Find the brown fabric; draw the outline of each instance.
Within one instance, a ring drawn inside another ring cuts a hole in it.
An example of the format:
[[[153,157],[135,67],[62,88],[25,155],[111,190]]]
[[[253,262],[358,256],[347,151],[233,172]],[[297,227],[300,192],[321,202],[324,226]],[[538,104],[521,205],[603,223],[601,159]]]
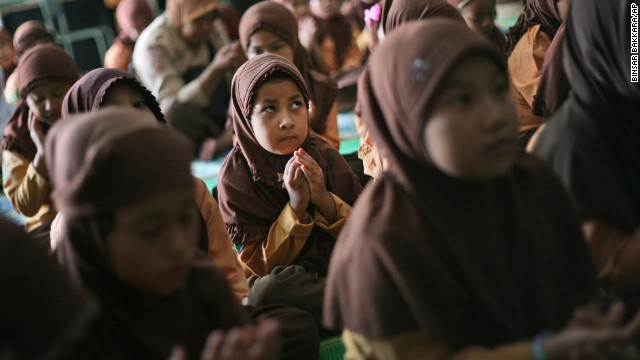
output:
[[[36,153],[36,149],[30,134],[28,126],[29,109],[24,99],[30,90],[44,81],[62,79],[72,84],[80,77],[73,59],[60,48],[52,44],[42,44],[29,49],[20,59],[19,66],[20,90],[21,97],[12,116],[9,120],[4,131],[1,149],[17,152],[32,160]]]
[[[20,25],[16,30],[13,39],[13,44],[17,58],[19,58],[24,52],[38,44],[43,43],[53,43],[54,39],[53,34],[49,33],[45,26],[42,22],[35,20],[30,20]]]
[[[184,346],[190,358],[197,358],[202,350],[207,336],[213,329],[228,329],[244,322],[244,318],[223,274],[204,259],[194,260],[185,286],[173,294],[166,296],[154,295],[131,286],[120,280],[111,266],[103,239],[113,225],[113,213],[117,208],[145,200],[157,194],[179,188],[188,189],[194,186],[190,170],[192,146],[186,138],[165,128],[157,126],[156,119],[129,108],[114,108],[75,116],[61,121],[53,128],[47,140],[47,164],[52,171],[52,180],[55,185],[53,196],[56,205],[65,215],[63,235],[57,251],[63,264],[72,275],[103,304],[103,313],[85,334],[83,342],[75,349],[72,358],[168,358],[172,347],[177,344]]]
[[[117,7],[115,14],[117,22],[121,29],[116,41],[119,41],[131,45],[136,41],[128,35],[133,29],[139,34],[153,21],[154,17],[152,10],[147,0],[121,0]]]
[[[409,21],[438,17],[450,18],[466,24],[464,19],[456,8],[452,6],[445,0],[385,0],[383,6],[381,21],[384,33],[388,35],[392,30]]]
[[[541,76],[532,106],[532,114],[543,117],[547,119],[556,111],[569,96],[570,89],[570,85],[563,67],[563,46],[565,35],[565,24],[563,23],[558,30],[550,45],[545,56]]]
[[[184,25],[199,17],[215,10],[218,5],[219,0],[167,0],[166,7],[170,22],[176,28],[180,28]]]
[[[263,81],[274,73],[283,73],[292,78],[300,87],[308,105],[307,93],[303,78],[295,66],[282,57],[271,54],[262,54],[250,60],[238,69],[232,83],[233,126],[237,137],[234,147],[223,163],[219,176],[218,194],[221,212],[232,239],[237,245],[267,238],[269,229],[290,199],[282,181],[282,172],[291,155],[275,155],[262,148],[254,136],[250,118],[253,99],[257,90]],[[323,171],[327,189],[349,204],[353,204],[361,189],[357,179],[342,156],[330,145],[315,135],[309,134],[302,146],[316,161]],[[318,271],[323,272],[335,240],[315,227],[301,253],[300,262],[307,256],[312,257],[317,255],[316,260],[325,262]],[[308,270],[312,265],[305,266]]]
[[[300,42],[298,36],[298,24],[292,13],[283,5],[270,1],[264,1],[250,7],[242,16],[239,29],[240,39],[245,54],[248,50],[250,37],[258,31],[267,31],[283,39],[291,48],[294,54],[294,63],[302,75],[308,88],[310,101],[314,103],[315,112],[310,120],[310,128],[319,134],[325,133],[326,120],[337,97],[337,91],[334,83],[325,75],[311,69],[309,55]]]
[[[0,28],[0,41],[2,41],[6,43],[8,47],[13,47],[13,42],[12,35],[4,28]],[[11,75],[15,68],[16,67],[14,63],[13,63],[7,68],[3,68],[4,74],[4,78],[7,79]]]
[[[369,4],[364,3],[360,0],[349,0],[345,1],[341,7],[341,13],[353,24],[357,25],[357,30],[362,31],[365,27],[365,10],[369,9],[378,3],[376,1]]]
[[[444,341],[454,351],[471,345],[490,347],[531,337],[544,330],[562,328],[576,306],[585,304],[595,296],[596,280],[591,259],[567,197],[558,181],[540,161],[528,155],[520,155],[507,175],[481,181],[450,177],[435,167],[424,149],[423,130],[446,77],[461,60],[477,54],[494,61],[504,76],[508,74],[503,56],[485,39],[450,20],[436,19],[406,25],[394,31],[373,55],[368,64],[369,72],[377,75],[364,82],[366,95],[362,110],[369,129],[391,167],[362,194],[338,240],[329,271],[324,307],[324,321],[327,326],[347,329],[370,338],[388,337],[416,331]]]
[[[45,354],[50,358],[55,358],[52,353],[56,347],[60,348],[60,343],[83,314],[86,301],[80,289],[73,287],[58,264],[50,257],[46,248],[25,233],[23,229],[0,216],[0,281],[3,294],[0,298],[0,306],[3,310],[0,314],[0,337],[3,351],[13,352],[16,358],[25,359],[45,358]]]
[[[165,118],[156,99],[149,90],[140,83],[132,74],[118,69],[108,68],[100,68],[91,71],[78,80],[69,90],[63,101],[61,113],[64,119],[74,114],[95,111],[102,107],[102,102],[110,87],[119,83],[125,83],[142,94],[147,105],[160,123],[166,123]]]
[[[220,4],[217,9],[218,17],[220,18],[224,25],[228,36],[231,41],[238,40],[239,38],[239,27],[240,15],[234,6],[230,4]]]
[[[157,126],[157,121],[152,115],[142,114],[134,109],[114,107],[104,109],[94,113],[87,113],[63,120],[53,128],[46,142],[47,164],[51,172],[51,179],[55,189],[52,195],[57,208],[69,219],[80,216],[88,216],[141,200],[159,191],[176,187],[193,187],[193,181],[190,174],[190,164],[193,151],[187,140],[179,136],[166,134],[168,130]],[[99,173],[95,166],[108,166],[109,170]],[[77,126],[68,125],[72,120],[78,122]]]
[[[640,125],[637,114],[640,110],[640,86],[630,81],[631,53],[629,25],[630,7],[628,1],[616,0],[609,1],[585,0],[580,2],[580,6],[572,6],[566,26],[563,57],[564,69],[571,87],[569,98],[547,122],[534,147],[534,153],[549,162],[570,191],[576,209],[583,220],[597,218],[629,234],[635,233],[640,225],[640,184],[637,180],[640,175],[640,144],[637,139],[640,134]]]
[[[354,39],[350,22],[344,15],[339,13],[329,19],[324,19],[311,15],[316,25],[315,42],[319,45],[323,43],[328,36],[333,41],[335,48],[335,55],[338,62],[338,69],[341,68],[345,60],[347,54],[352,46]]]
[[[562,22],[562,19],[555,4],[557,0],[523,0],[524,8],[522,12],[513,26],[509,28],[507,35],[507,46],[505,50],[508,57],[524,33],[533,25],[540,24],[542,31],[552,39],[554,38],[556,33]]]

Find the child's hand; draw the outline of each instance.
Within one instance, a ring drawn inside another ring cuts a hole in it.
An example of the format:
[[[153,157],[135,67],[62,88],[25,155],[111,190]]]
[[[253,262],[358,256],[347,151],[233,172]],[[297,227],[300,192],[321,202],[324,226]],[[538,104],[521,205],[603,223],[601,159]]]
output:
[[[316,37],[317,29],[314,19],[310,17],[306,17],[299,22],[299,38],[302,45],[307,50],[311,49],[314,43]]]
[[[310,193],[310,200],[331,224],[337,219],[337,211],[332,197],[326,188],[323,171],[313,157],[312,157],[302,149],[294,151],[294,156],[296,163],[300,165],[303,173],[308,181]]]
[[[32,112],[29,116],[28,126],[30,133],[30,135],[36,147],[38,153],[42,154],[44,153],[45,135],[44,131],[42,127],[42,124],[38,121]]]
[[[217,51],[212,62],[212,66],[216,67],[222,70],[229,70],[234,68],[240,65],[244,59],[244,54],[240,45],[237,41],[231,43],[224,46]]]
[[[294,151],[294,156],[295,160],[300,166],[309,184],[310,196],[310,201],[314,204],[316,204],[319,198],[323,197],[327,192],[324,180],[324,175],[323,171],[312,157],[302,149]]]
[[[284,183],[289,195],[290,200],[289,201],[290,205],[301,221],[305,219],[306,209],[310,200],[310,193],[309,184],[300,164],[296,162],[296,156],[293,156],[286,164],[283,177]]]
[[[33,165],[39,174],[48,179],[48,171],[46,165],[44,154],[45,140],[45,135],[43,127],[41,122],[37,120],[33,114],[30,114],[28,123],[28,127],[30,132],[30,136],[34,143],[36,148],[36,153],[32,161]]]

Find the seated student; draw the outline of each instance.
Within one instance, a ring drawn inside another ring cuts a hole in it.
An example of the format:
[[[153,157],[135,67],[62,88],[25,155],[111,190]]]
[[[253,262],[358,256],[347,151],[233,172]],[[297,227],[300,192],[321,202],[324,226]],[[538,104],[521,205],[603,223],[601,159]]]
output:
[[[370,50],[374,45],[374,33],[372,26],[372,19],[376,17],[370,12],[377,12],[378,17],[380,12],[380,0],[349,0],[343,2],[339,11],[350,21],[359,51],[364,54],[363,63],[369,54]]]
[[[17,107],[5,130],[1,147],[3,158],[3,189],[15,211],[26,217],[25,226],[27,230],[49,247],[49,233],[50,225],[56,214],[56,209],[52,204],[50,196],[51,186],[49,180],[49,172],[44,158],[45,154],[44,142],[50,127],[60,118],[61,104],[69,88],[79,77],[74,61],[60,48],[51,44],[43,44],[30,49],[19,59],[19,75],[21,83],[21,98]]]
[[[159,124],[167,124],[154,96],[130,74],[117,69],[103,68],[94,70],[86,74],[71,87],[64,100],[62,107],[62,117],[66,118],[74,114],[94,111],[111,106],[121,106],[132,107],[146,113],[152,113]],[[225,274],[234,293],[239,300],[248,296],[248,289],[247,282],[230,241],[217,204],[211,195],[203,181],[194,177],[195,189],[195,200],[202,219],[201,225],[205,230],[200,245],[209,256]],[[56,238],[60,237],[59,226],[52,226],[51,234],[52,248]]]
[[[295,66],[283,57],[272,54],[263,54],[253,58],[239,68],[232,83],[233,125],[237,139],[231,152],[225,160],[220,171],[218,188],[220,208],[229,233],[240,252],[239,256],[247,275],[266,276],[280,266],[297,265],[313,277],[309,282],[311,287],[323,282],[335,241],[361,188],[357,179],[339,152],[308,130],[308,91],[303,78]],[[321,302],[322,284],[318,292],[306,293],[307,288],[287,289],[287,283],[283,281],[281,299],[307,296]],[[319,308],[309,311],[319,319]],[[286,271],[282,275],[287,277],[292,274]],[[251,291],[248,301],[253,302]],[[277,282],[277,274],[272,278]]]
[[[335,148],[339,150],[340,142],[337,119],[336,94],[335,84],[325,75],[311,69],[307,53],[298,40],[298,27],[295,19],[289,11],[283,6],[271,1],[264,1],[249,8],[242,17],[240,23],[240,40],[246,56],[250,59],[263,53],[271,53],[279,55],[294,63],[302,75],[309,90],[310,105],[309,118],[310,129],[320,136]]]
[[[600,284],[609,294],[635,300],[640,292],[639,274],[640,214],[640,187],[637,180],[640,173],[640,148],[637,139],[640,134],[636,116],[640,110],[640,87],[629,79],[631,40],[629,29],[629,2],[621,0],[606,1],[586,0],[572,7],[566,30],[564,58],[565,70],[571,89],[568,99],[546,123],[533,147],[534,154],[547,161],[560,177],[571,195],[592,255],[597,266]]]
[[[575,308],[588,304],[596,295],[596,281],[593,265],[567,196],[561,184],[542,162],[517,150],[517,117],[508,92],[508,75],[504,57],[489,41],[461,26],[443,18],[410,23],[394,30],[369,61],[366,80],[363,108],[367,125],[381,153],[389,162],[389,170],[363,193],[338,239],[330,265],[325,301],[324,324],[343,331],[348,359],[565,359],[574,350],[582,351],[589,345],[603,358],[613,358],[617,351],[632,351],[630,343],[640,328],[640,316],[625,328],[619,326],[620,307],[613,308],[607,319],[587,310],[572,319]],[[535,337],[547,331],[561,331],[555,335]]]
[[[115,14],[117,22],[120,28],[120,32],[109,49],[105,52],[104,67],[119,69],[125,71],[130,71],[132,54],[134,46],[141,32],[153,21],[154,17],[153,12],[147,0],[121,0],[117,6]]]
[[[196,155],[217,154],[229,148],[232,142],[232,138],[229,132],[225,131],[225,125],[230,96],[229,80],[233,70],[245,59],[239,44],[230,42],[223,25],[217,15],[218,0],[168,0],[167,11],[156,18],[140,35],[133,52],[133,62],[135,73],[141,81],[157,98],[170,126],[191,138],[196,145]],[[211,160],[205,156],[199,156],[204,160]]]
[[[302,20],[300,24],[300,40],[302,44],[309,52],[312,58],[314,68],[326,74],[335,76],[340,73],[360,66],[362,59],[362,54],[359,49],[349,20],[339,12],[339,0],[309,0],[311,16]]]
[[[72,86],[64,100],[62,114],[64,119],[76,113],[95,111],[104,108],[117,107],[131,107],[143,113],[152,114],[160,125],[166,123],[159,106],[153,95],[130,74],[120,70],[103,68],[94,70],[84,76]],[[245,302],[249,292],[247,281],[228,234],[217,204],[202,180],[194,177],[195,191],[195,202],[201,218],[199,222],[201,231],[198,247],[223,271],[237,299]],[[319,344],[314,321],[309,315],[299,310],[281,305],[266,307],[246,307],[245,309],[252,319],[267,317],[277,320],[280,325],[280,333],[282,337],[281,359],[295,359],[307,354],[316,352]],[[52,245],[55,237],[60,238],[60,234],[55,235],[55,230],[62,227],[59,215],[52,227]]]
[[[415,20],[423,20],[440,17],[454,20],[462,24],[466,21],[454,7],[443,0],[385,0],[384,3],[379,25],[382,30],[382,37],[385,33],[389,33],[395,28],[407,22]],[[361,113],[362,81],[364,74],[359,79],[356,107],[354,109],[355,121],[360,138],[360,145],[358,151],[358,157],[362,160],[365,174],[377,179],[387,166],[384,159],[376,148],[373,140],[369,134]],[[384,36],[379,39],[380,43],[384,41]]]
[[[506,40],[500,29],[495,24],[496,14],[496,0],[448,0],[449,3],[457,8],[460,12],[470,29],[484,36],[496,45],[500,51],[505,51],[506,44]]]
[[[519,117],[521,145],[525,147],[533,134],[542,123],[543,119],[533,114],[532,109],[535,94],[537,90],[546,53],[551,43],[568,12],[570,0],[524,0],[524,9],[517,21],[509,30],[507,37],[506,56],[507,54],[510,77],[510,93],[515,105]]]
[[[13,46],[15,53],[13,61],[17,64],[20,58],[26,51],[35,46],[41,44],[54,44],[54,38],[52,34],[48,32],[43,22],[31,20],[20,25],[16,30],[13,39]],[[6,85],[4,91],[4,96],[7,101],[12,104],[16,104],[19,98],[20,90],[19,70],[15,69],[8,77],[5,77],[6,81]]]
[[[96,306],[91,306],[82,292],[71,284],[60,267],[36,241],[25,233],[21,227],[0,216],[0,284],[2,284],[2,295],[0,301],[0,351],[2,359],[57,359],[61,352],[76,339],[72,336],[81,332],[82,324],[90,320]]]
[[[52,169],[53,197],[56,205],[65,216],[63,236],[57,251],[60,260],[74,280],[94,296],[101,304],[103,310],[86,331],[81,341],[70,352],[69,358],[142,358],[167,359],[176,345],[191,359],[199,358],[201,352],[246,352],[261,351],[268,354],[277,349],[276,338],[277,326],[272,321],[239,329],[247,322],[221,271],[197,255],[199,232],[198,216],[194,205],[194,181],[189,171],[194,147],[185,137],[157,125],[155,117],[130,108],[113,108],[80,115],[63,120],[53,128],[46,144],[48,166]],[[210,337],[210,333],[217,330],[228,333],[225,340],[222,332]],[[214,345],[223,340],[229,348]]]

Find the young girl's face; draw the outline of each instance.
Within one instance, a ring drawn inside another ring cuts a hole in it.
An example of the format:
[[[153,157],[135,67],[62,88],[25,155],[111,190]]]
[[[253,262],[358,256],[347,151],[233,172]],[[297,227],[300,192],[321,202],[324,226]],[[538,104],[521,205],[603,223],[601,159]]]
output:
[[[182,25],[180,32],[183,39],[191,46],[198,46],[204,43],[211,32],[213,28],[213,22],[216,17],[215,12],[210,12],[192,20],[192,21]]]
[[[251,59],[263,53],[270,53],[282,56],[293,63],[294,59],[293,49],[283,39],[268,31],[258,31],[251,36],[249,40],[249,45],[247,51],[247,58]]]
[[[109,87],[101,103],[101,107],[112,106],[132,107],[140,111],[149,113],[155,117],[155,115],[149,107],[143,95],[133,87],[123,82],[119,82]]]
[[[496,16],[495,0],[473,0],[461,10],[461,14],[465,20],[470,29],[488,38],[491,36],[494,27],[494,23]]]
[[[517,149],[518,122],[515,110],[508,93],[508,82],[507,77],[494,62],[485,56],[477,55],[461,61],[446,78],[435,104],[434,109],[423,131],[426,152],[435,165],[450,176],[471,179],[488,179],[497,177],[506,173],[512,165]]]
[[[198,215],[194,203],[192,189],[185,188],[166,192],[135,204],[117,209],[115,213],[115,226],[105,239],[106,245],[113,268],[120,279],[130,285],[157,295],[168,295],[178,290],[184,286],[195,254],[198,237]]]
[[[35,115],[38,120],[47,124],[51,125],[61,117],[61,107],[63,100],[71,85],[69,81],[63,80],[50,80],[44,82],[37,86],[28,93],[26,97],[27,104],[31,112]]]
[[[324,19],[328,19],[338,14],[339,10],[338,6],[340,2],[337,0],[309,0],[310,9],[311,13],[319,18]]]
[[[308,131],[308,112],[300,88],[290,79],[278,79],[272,81],[268,81],[259,88],[256,94],[255,104],[252,109],[251,122],[255,137],[260,145],[266,150],[274,154],[285,155],[291,154],[300,147],[306,138]]]
[[[286,0],[282,2],[290,11],[292,11],[296,18],[299,20],[309,15],[309,5],[308,0]]]

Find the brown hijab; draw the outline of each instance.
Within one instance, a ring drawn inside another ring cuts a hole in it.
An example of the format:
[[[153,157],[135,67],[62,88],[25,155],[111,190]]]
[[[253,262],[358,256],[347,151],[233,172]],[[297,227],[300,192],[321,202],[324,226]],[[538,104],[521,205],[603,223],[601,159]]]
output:
[[[167,123],[156,99],[150,91],[145,87],[131,74],[118,69],[110,68],[100,68],[91,71],[78,80],[69,90],[62,104],[62,117],[66,118],[73,114],[79,113],[96,111],[102,107],[102,103],[105,96],[111,87],[116,84],[125,83],[143,95],[146,104],[151,110],[160,123]]]
[[[129,34],[133,29],[139,34],[152,22],[154,18],[152,10],[147,0],[121,0],[116,9],[115,15],[121,30],[117,38],[117,40],[132,47],[135,41],[130,38]]]
[[[72,58],[61,48],[52,44],[42,44],[27,50],[20,59],[19,66],[20,92],[21,98],[5,129],[1,149],[19,153],[32,160],[36,153],[36,147],[31,138],[28,125],[29,109],[24,99],[31,90],[43,82],[51,80],[64,80],[72,84],[79,78],[79,74]]]
[[[583,0],[571,7],[570,15],[567,21],[563,55],[564,71],[571,86],[569,97],[550,119],[535,144],[534,153],[549,162],[570,191],[575,206],[582,219],[596,218],[613,225],[630,234],[635,232],[640,224],[640,184],[637,180],[640,176],[640,144],[637,140],[640,135],[640,123],[637,118],[640,111],[640,83],[630,81],[631,57],[631,35],[629,30],[630,2],[622,0],[599,1],[595,0]]]
[[[563,22],[552,41],[545,55],[541,76],[532,106],[532,113],[537,116],[543,117],[547,120],[558,109],[569,96],[570,89],[570,85],[563,67],[563,45],[565,37],[565,23]]]
[[[507,42],[506,53],[508,57],[524,33],[531,27],[539,23],[542,31],[552,39],[554,38],[556,33],[562,22],[562,19],[556,6],[556,0],[523,0],[524,8],[514,25],[510,27],[507,36]]]
[[[251,123],[251,115],[254,97],[260,85],[274,74],[283,74],[293,80],[300,88],[306,103],[308,104],[308,92],[302,76],[296,67],[281,56],[270,54],[262,54],[250,60],[240,67],[234,76],[232,83],[233,127],[237,138],[233,148],[225,160],[220,171],[218,189],[220,209],[224,220],[233,241],[238,245],[266,238],[271,226],[289,200],[288,193],[283,184],[282,175],[285,165],[292,155],[275,155],[262,148],[255,137]],[[302,146],[316,161],[323,171],[327,190],[333,193],[349,204],[353,204],[361,189],[357,179],[342,156],[330,145],[310,132]],[[326,273],[327,263],[334,241],[321,231],[314,229],[300,258],[300,263],[311,272]]]
[[[444,0],[385,0],[382,12],[381,21],[384,33],[388,35],[392,30],[409,21],[437,17],[451,18],[466,24],[464,18],[460,15],[459,11]]]
[[[195,19],[216,9],[218,5],[218,0],[167,0],[166,7],[170,22],[174,27],[179,28]]]
[[[248,51],[250,37],[258,31],[267,31],[283,39],[291,48],[294,54],[294,62],[308,87],[310,100],[315,106],[314,116],[310,120],[310,128],[319,134],[325,133],[326,119],[337,97],[337,91],[333,82],[325,75],[310,69],[310,63],[308,54],[300,42],[298,36],[298,24],[292,13],[284,6],[278,3],[270,1],[263,1],[252,6],[244,13],[241,19],[239,28],[240,40],[245,53]]]
[[[63,342],[70,340],[69,335],[76,331],[81,319],[85,318],[86,300],[82,292],[71,284],[60,267],[41,244],[26,234],[23,228],[0,216],[0,280],[2,296],[0,296],[0,348],[6,356],[7,352],[21,359],[58,358],[53,355],[64,347]]]
[[[41,43],[54,43],[54,38],[52,34],[48,32],[43,22],[35,20],[31,20],[22,24],[16,29],[13,40],[13,44],[17,58],[21,57],[27,50]]]
[[[69,273],[102,303],[103,313],[85,334],[83,342],[74,355],[78,358],[90,358],[97,353],[106,358],[168,358],[172,347],[179,344],[185,347],[190,358],[198,358],[209,333],[216,329],[228,329],[242,323],[243,319],[237,303],[222,273],[206,261],[194,260],[187,282],[177,293],[166,296],[154,295],[124,283],[113,270],[104,243],[105,236],[113,229],[113,213],[118,208],[136,203],[173,189],[194,187],[190,169],[193,147],[187,138],[158,125],[154,117],[129,108],[109,108],[92,113],[86,113],[62,120],[53,128],[46,142],[47,162],[55,189],[52,196],[56,206],[65,216],[63,234],[59,248],[59,257]]]
[[[563,328],[576,306],[586,304],[596,293],[596,278],[591,259],[567,197],[558,181],[539,161],[528,155],[521,155],[507,174],[494,179],[482,181],[450,177],[434,166],[424,146],[423,130],[448,74],[464,59],[477,55],[491,59],[507,77],[505,58],[485,38],[446,18],[409,23],[394,31],[373,55],[368,65],[369,71],[377,76],[365,78],[364,118],[376,144],[392,166],[379,180],[370,185],[358,201],[338,239],[330,267],[325,296],[324,324],[333,328],[345,328],[368,337],[388,337],[409,332],[419,332],[444,341],[455,351],[468,346],[492,347],[513,341],[529,339],[541,331]]]
[[[312,15],[311,16],[314,20],[316,26],[315,41],[321,45],[326,37],[331,38],[335,46],[335,52],[338,64],[342,64],[354,40],[352,32],[352,26],[348,19],[340,13],[335,14],[337,15],[325,19]]]

